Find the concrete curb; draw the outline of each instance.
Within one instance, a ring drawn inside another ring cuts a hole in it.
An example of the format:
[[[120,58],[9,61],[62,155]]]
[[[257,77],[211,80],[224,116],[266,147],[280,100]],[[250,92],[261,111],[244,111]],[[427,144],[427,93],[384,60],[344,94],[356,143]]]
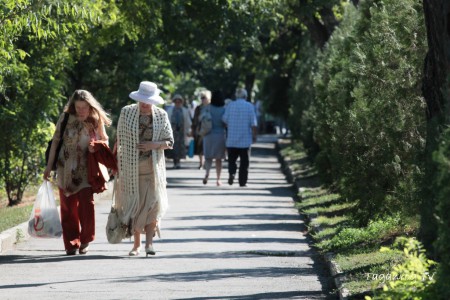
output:
[[[324,258],[332,276],[333,276],[336,287],[338,290],[340,300],[347,300],[350,295],[348,289],[344,288],[343,284],[346,280],[345,274],[342,271],[339,265],[335,262],[333,253],[326,253]],[[305,189],[300,185],[300,180],[295,177],[293,171],[285,160],[285,158],[281,155],[279,141],[276,142],[276,148],[279,154],[280,163],[288,181],[293,184],[296,190],[299,195],[297,201],[301,201],[301,195]],[[317,214],[302,214],[307,218],[310,224],[317,216]],[[318,232],[323,229],[319,226],[314,226],[313,231]]]
[[[335,255],[332,253],[328,253],[325,255],[325,259],[332,275],[334,279],[334,281],[339,292],[339,299],[343,300],[347,300],[350,295],[349,290],[345,288],[344,289],[343,284],[346,280],[346,276],[345,275],[340,268],[340,267],[334,260]]]
[[[0,233],[0,255],[9,250],[13,249],[16,243],[20,242],[21,241],[26,240],[30,237],[28,233],[28,221],[23,223],[22,223],[10,229],[4,231]]]

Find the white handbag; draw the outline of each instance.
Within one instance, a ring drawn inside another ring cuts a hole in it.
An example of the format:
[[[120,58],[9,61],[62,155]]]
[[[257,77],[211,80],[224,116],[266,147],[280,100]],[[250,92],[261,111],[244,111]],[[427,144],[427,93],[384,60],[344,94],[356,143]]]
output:
[[[114,183],[111,209],[108,218],[106,226],[106,234],[108,242],[112,244],[116,244],[121,242],[127,236],[128,226],[122,223],[119,216],[119,213],[115,206],[116,184],[116,179],[114,179]]]

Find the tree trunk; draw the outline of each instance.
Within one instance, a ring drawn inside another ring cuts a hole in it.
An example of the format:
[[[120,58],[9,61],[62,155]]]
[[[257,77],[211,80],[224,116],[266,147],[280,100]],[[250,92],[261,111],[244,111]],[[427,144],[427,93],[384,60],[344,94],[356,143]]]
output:
[[[422,198],[421,225],[419,237],[428,251],[434,257],[438,256],[433,248],[433,244],[436,240],[438,231],[438,226],[436,218],[437,192],[433,187],[437,170],[437,166],[432,156],[438,147],[438,143],[441,137],[444,126],[449,125],[448,111],[449,107],[448,86],[448,82],[447,77],[450,66],[449,61],[450,48],[449,41],[450,34],[449,25],[450,5],[447,0],[424,0],[423,3],[427,33],[428,45],[429,49],[425,60],[423,84],[422,88],[427,107],[427,124],[426,161],[423,191]]]
[[[245,76],[245,87],[248,93],[247,101],[251,102],[252,100],[252,93],[255,80],[256,75],[254,73],[250,73]]]
[[[314,15],[308,15],[303,17],[302,20],[306,26],[313,42],[318,48],[322,48],[328,40],[333,32],[335,28],[339,23],[332,9],[332,5],[323,5],[318,12],[320,15],[320,20]],[[304,0],[300,0],[300,7],[309,7],[308,1]]]
[[[449,115],[450,103],[449,93],[450,47],[450,4],[448,0],[424,0],[423,2],[429,50],[426,57],[423,84],[423,93],[427,106],[427,130],[425,179],[422,191],[421,227],[419,236],[425,247],[432,256],[440,261],[435,287],[436,292],[441,299],[450,299],[449,283],[450,279],[450,201],[448,193],[448,180],[450,173],[447,162],[449,149],[448,142],[450,119]],[[438,154],[444,156],[443,162],[438,159]],[[433,158],[436,153],[436,159]]]

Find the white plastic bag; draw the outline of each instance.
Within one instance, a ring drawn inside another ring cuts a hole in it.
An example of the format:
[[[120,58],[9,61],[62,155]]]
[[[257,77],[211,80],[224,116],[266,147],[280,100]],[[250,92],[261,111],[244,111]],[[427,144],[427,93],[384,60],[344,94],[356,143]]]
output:
[[[28,224],[28,232],[30,236],[42,238],[59,238],[62,234],[62,228],[58,211],[52,189],[50,182],[44,179],[44,183],[40,186]]]

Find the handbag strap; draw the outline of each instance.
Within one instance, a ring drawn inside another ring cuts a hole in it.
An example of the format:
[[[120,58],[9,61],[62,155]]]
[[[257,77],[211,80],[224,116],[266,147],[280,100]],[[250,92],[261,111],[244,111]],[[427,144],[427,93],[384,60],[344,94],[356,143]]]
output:
[[[60,135],[60,139],[55,153],[55,158],[54,163],[56,163],[56,158],[58,157],[60,150],[62,146],[63,141],[63,137],[69,117],[69,113],[65,112],[64,114],[64,118],[61,125]]]
[[[116,179],[118,175],[117,173],[114,177],[113,189],[112,196],[112,202],[111,206],[114,206],[115,202],[115,198],[116,186]]]

